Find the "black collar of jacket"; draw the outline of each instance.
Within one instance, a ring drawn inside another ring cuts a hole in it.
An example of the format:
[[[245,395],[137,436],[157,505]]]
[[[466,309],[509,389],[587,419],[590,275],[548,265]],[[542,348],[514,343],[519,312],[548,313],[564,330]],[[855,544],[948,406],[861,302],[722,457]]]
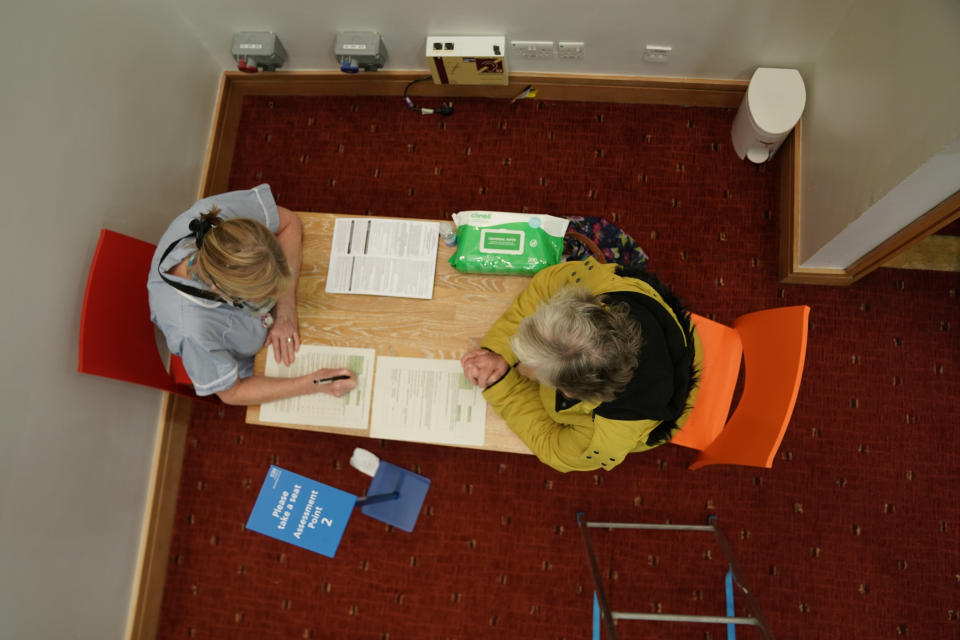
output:
[[[612,401],[603,403],[596,408],[595,413],[605,418],[623,420],[657,419],[663,421],[675,421],[684,411],[691,386],[694,349],[688,314],[680,316],[684,328],[678,325],[671,314],[658,300],[637,292],[616,292],[606,296],[612,302],[626,302],[630,307],[632,316],[641,323],[643,343],[638,354],[638,364],[633,376],[625,389]]]

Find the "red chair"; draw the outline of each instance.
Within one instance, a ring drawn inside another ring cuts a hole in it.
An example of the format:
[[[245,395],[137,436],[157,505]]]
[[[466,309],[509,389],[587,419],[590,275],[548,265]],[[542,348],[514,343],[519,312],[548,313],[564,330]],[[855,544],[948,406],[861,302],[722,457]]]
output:
[[[192,384],[179,358],[171,355],[170,372],[166,369],[158,351],[155,329],[150,319],[146,282],[155,245],[103,228],[90,268],[81,315],[78,371],[148,386],[196,399]]]
[[[734,464],[770,468],[790,420],[799,389],[806,352],[809,306],[792,306],[753,312],[737,318],[732,328],[696,315],[692,317],[702,342],[704,354],[699,390],[689,419],[669,442],[675,444],[701,450],[690,470],[713,464]],[[743,358],[745,374],[741,397],[732,415],[727,419],[740,371],[741,353]]]

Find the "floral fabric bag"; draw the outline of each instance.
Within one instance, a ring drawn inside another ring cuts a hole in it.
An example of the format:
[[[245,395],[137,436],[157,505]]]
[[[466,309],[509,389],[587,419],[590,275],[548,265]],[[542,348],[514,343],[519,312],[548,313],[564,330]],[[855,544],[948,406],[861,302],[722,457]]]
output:
[[[569,223],[564,238],[563,258],[565,261],[582,260],[592,256],[601,262],[617,263],[626,267],[644,268],[649,258],[635,240],[618,226],[600,217],[567,216]]]

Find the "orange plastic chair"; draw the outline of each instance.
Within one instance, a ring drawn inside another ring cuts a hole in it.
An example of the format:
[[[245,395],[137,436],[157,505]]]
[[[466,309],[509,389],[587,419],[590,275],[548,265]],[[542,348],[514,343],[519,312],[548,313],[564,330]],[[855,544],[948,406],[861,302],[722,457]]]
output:
[[[673,437],[670,443],[701,450],[690,470],[713,464],[733,464],[770,468],[789,422],[796,401],[804,365],[810,307],[804,305],[770,309],[747,314],[737,318],[732,328],[692,314],[692,318],[700,336],[704,354],[699,390],[689,419]],[[739,374],[742,353],[745,375],[742,394],[733,414],[727,419]]]
[[[170,372],[166,369],[158,351],[153,324],[150,319],[146,282],[155,245],[103,228],[90,268],[82,309],[79,342],[78,371],[148,386],[196,399],[191,382],[178,356],[170,356]]]

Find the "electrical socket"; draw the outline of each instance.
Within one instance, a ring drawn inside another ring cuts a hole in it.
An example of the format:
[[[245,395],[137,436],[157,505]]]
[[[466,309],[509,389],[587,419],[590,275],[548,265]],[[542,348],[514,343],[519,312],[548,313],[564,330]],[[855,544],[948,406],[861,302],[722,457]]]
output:
[[[669,57],[672,52],[672,46],[658,45],[646,45],[643,55],[643,61],[645,62],[662,64],[667,62]]]
[[[511,50],[513,54],[525,58],[538,58],[542,59],[554,57],[554,45],[553,41],[511,41]]]
[[[286,57],[285,50],[277,35],[272,32],[238,32],[233,35],[231,52],[241,70],[257,70],[272,71],[283,65]]]
[[[585,44],[584,42],[572,41],[562,41],[558,43],[558,56],[563,59],[580,59],[584,58]]]

